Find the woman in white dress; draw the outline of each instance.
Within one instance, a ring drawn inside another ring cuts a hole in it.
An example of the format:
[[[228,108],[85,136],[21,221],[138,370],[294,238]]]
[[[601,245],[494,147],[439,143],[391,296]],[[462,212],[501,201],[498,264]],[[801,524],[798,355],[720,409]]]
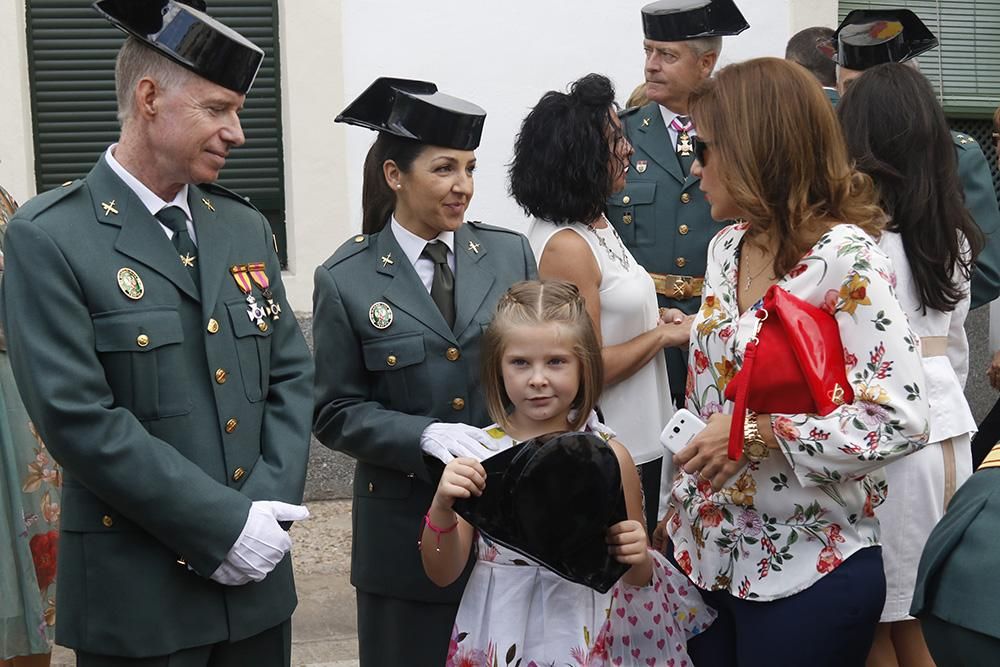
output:
[[[649,531],[664,513],[672,470],[658,436],[673,413],[663,348],[687,344],[691,319],[678,310],[659,312],[653,280],[634,259],[604,215],[606,197],[623,188],[632,148],[621,129],[614,100],[615,91],[608,78],[592,73],[571,84],[569,93],[548,91],[523,121],[510,168],[510,193],[527,213],[535,218],[527,235],[539,264],[539,278],[571,281],[586,299],[588,311],[601,340],[606,383],[599,406],[606,424],[620,436],[640,470],[645,502],[645,517]]]
[[[850,151],[858,169],[874,179],[881,205],[891,220],[878,244],[891,259],[896,271],[896,294],[919,340],[930,406],[930,444],[914,454],[887,465],[888,497],[875,511],[880,522],[887,587],[886,600],[868,664],[877,667],[933,665],[917,620],[909,615],[919,558],[930,532],[943,515],[951,496],[972,472],[970,439],[977,427],[964,395],[969,348],[963,325],[970,306],[970,281],[974,259],[984,241],[962,201],[954,150],[945,115],[928,81],[918,71],[901,64],[884,64],[868,70],[853,82],[837,108]]]

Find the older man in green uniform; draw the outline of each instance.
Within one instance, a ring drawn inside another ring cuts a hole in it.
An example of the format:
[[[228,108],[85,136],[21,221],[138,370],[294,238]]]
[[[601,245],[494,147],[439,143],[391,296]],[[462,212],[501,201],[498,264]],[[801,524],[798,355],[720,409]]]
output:
[[[938,45],[938,40],[916,14],[907,9],[875,9],[850,11],[835,33],[833,38],[837,67],[837,86],[841,96],[854,78],[869,68],[886,62],[907,62]],[[971,308],[979,308],[1000,296],[1000,212],[989,166],[982,150],[973,137],[952,131],[958,165],[959,177],[962,184],[967,208],[984,235],[985,245],[977,258],[971,286]]]
[[[713,72],[722,47],[722,36],[737,34],[750,27],[732,0],[661,0],[643,7],[646,94],[650,102],[644,106],[628,109],[621,114],[623,129],[634,149],[625,188],[608,199],[608,218],[634,257],[654,278],[660,307],[678,308],[689,315],[699,308],[708,244],[721,227],[711,219],[710,209],[698,187],[699,179],[689,173],[694,158],[692,138],[698,134],[688,115],[688,98],[695,87]],[[687,365],[685,349],[666,350],[670,387],[675,401],[683,402]]]
[[[29,200],[10,222],[6,237],[2,316],[16,379],[35,427],[65,471],[60,545],[57,642],[75,649],[80,667],[119,665],[289,665],[291,615],[296,603],[287,534],[280,523],[307,517],[302,501],[311,416],[312,367],[305,342],[285,299],[273,237],[264,217],[241,198],[209,183],[216,179],[230,149],[244,142],[238,115],[264,54],[256,46],[202,12],[175,0],[98,0],[96,9],[131,35],[118,54],[116,78],[122,133],[85,178]]]

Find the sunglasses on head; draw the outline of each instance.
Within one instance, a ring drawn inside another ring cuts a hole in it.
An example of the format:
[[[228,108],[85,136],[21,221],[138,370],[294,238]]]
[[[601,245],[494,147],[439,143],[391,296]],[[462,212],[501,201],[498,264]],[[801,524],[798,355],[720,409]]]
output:
[[[711,144],[696,135],[693,139],[694,154],[697,161],[703,166],[705,166],[707,162],[707,151]]]

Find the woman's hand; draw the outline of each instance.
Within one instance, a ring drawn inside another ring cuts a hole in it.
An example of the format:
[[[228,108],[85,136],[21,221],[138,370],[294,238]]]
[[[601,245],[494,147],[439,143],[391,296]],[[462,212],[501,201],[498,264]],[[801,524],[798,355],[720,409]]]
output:
[[[688,345],[690,338],[691,327],[694,320],[694,315],[685,315],[677,309],[661,309],[661,315],[656,329],[661,335],[661,341],[662,347],[682,347]],[[664,320],[664,311],[667,311],[668,320]]]
[[[486,472],[482,465],[475,459],[462,457],[453,460],[447,464],[443,472],[436,492],[432,502],[432,510],[450,511],[456,499],[465,498],[481,495],[485,487],[486,477]]]
[[[1000,349],[993,354],[991,362],[987,372],[987,376],[991,385],[995,390],[1000,391]]]
[[[626,520],[615,524],[607,529],[606,541],[609,546],[609,552],[618,562],[629,565],[641,565],[647,562],[650,557],[647,551],[648,543],[646,533],[641,522],[634,520]]]
[[[674,465],[681,467],[688,473],[709,481],[715,491],[722,488],[725,482],[747,465],[747,459],[742,454],[737,461],[730,460],[727,456],[730,426],[733,416],[715,413],[709,419],[705,428],[694,437],[688,445],[673,457]]]

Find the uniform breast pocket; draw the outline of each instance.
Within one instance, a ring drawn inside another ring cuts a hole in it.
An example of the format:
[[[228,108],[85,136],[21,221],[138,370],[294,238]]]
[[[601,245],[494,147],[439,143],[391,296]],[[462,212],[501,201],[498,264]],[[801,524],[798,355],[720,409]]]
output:
[[[269,385],[270,353],[272,328],[265,317],[261,326],[255,321],[250,319],[247,313],[247,303],[245,298],[226,302],[232,324],[241,374],[247,398],[252,402],[259,402],[266,397]]]
[[[624,243],[628,246],[653,245],[656,241],[655,199],[656,193],[656,182],[627,182],[624,191],[613,194],[608,200],[608,218],[618,232]]]
[[[151,420],[188,414],[193,409],[190,397],[184,389],[189,380],[183,349],[184,336],[179,312],[174,307],[165,306],[147,309],[134,309],[99,313],[92,316],[96,350],[100,357],[117,406],[123,407],[134,413],[140,420]]]
[[[374,399],[391,409],[413,413],[424,413],[430,404],[429,396],[432,392],[425,363],[426,352],[423,332],[397,334],[363,341],[362,346],[366,369],[375,376]]]

